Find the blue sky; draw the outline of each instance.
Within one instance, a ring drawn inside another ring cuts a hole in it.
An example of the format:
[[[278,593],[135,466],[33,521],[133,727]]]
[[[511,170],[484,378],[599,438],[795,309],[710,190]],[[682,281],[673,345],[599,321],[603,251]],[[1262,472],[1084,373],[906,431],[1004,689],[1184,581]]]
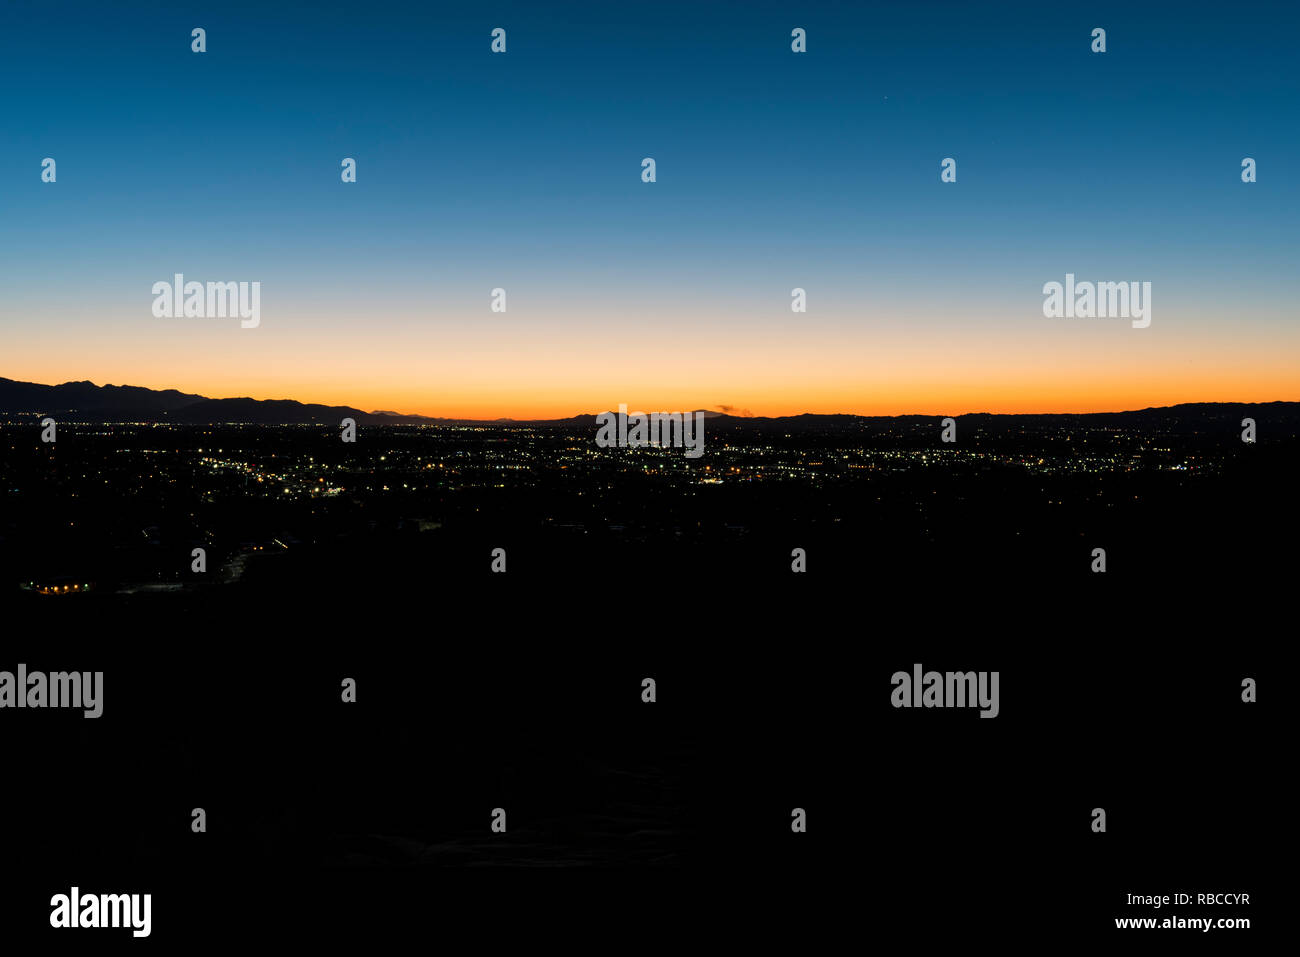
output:
[[[506,286],[515,300],[501,327],[579,340],[623,319],[651,329],[726,335],[758,330],[832,348],[868,321],[973,337],[1020,327],[1039,313],[1042,283],[1065,275],[1153,281],[1163,322],[1230,338],[1230,321],[1294,346],[1298,142],[1297,6],[1104,3],[206,4],[10,4],[0,28],[0,281],[0,330],[18,367],[0,362],[0,375],[51,374],[37,357],[43,337],[58,335],[70,378],[140,371],[113,358],[107,323],[129,344],[151,335],[145,288],[179,270],[196,279],[257,279],[284,320],[258,370],[270,393],[294,339],[348,343],[357,325],[396,342],[429,322],[471,345],[489,287]],[[141,384],[201,389],[214,373],[196,360],[189,383],[183,339],[172,352],[149,346],[176,376]],[[790,329],[789,289],[807,287],[815,308]],[[342,157],[357,158],[358,183],[339,183]],[[1241,157],[1258,160],[1259,182],[1240,183]],[[958,160],[958,183],[938,182],[943,157]],[[490,30],[507,29],[508,53],[490,54]],[[790,53],[790,30],[807,29],[808,53]],[[40,160],[57,159],[58,183],[40,183]],[[207,29],[207,53],[190,52],[190,29]],[[643,156],[656,158],[658,182],[639,181]],[[1107,29],[1107,53],[1091,53],[1091,29]]]

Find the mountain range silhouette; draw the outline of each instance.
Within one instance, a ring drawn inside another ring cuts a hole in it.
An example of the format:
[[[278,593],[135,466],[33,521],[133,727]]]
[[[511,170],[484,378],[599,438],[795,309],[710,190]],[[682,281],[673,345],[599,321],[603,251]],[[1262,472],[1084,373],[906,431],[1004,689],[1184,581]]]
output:
[[[49,385],[0,378],[0,415],[45,415],[77,421],[132,421],[186,424],[327,424],[336,427],[343,418],[352,418],[360,425],[402,425],[551,426],[595,429],[596,413],[554,419],[474,419],[431,417],[387,411],[365,411],[354,407],[304,403],[292,399],[212,398],[171,389],[159,390],[127,385],[98,385],[86,380]],[[1181,432],[1238,426],[1243,416],[1267,419],[1275,436],[1279,428],[1293,433],[1300,428],[1300,402],[1276,401],[1265,403],[1204,402],[1118,412],[1068,413],[952,413],[954,417],[997,429],[1041,422],[1062,426],[1163,428]],[[788,431],[867,428],[935,422],[941,415],[866,416],[847,413],[825,414],[806,413],[781,417],[736,416],[714,410],[700,410],[709,419],[711,428],[782,428]]]

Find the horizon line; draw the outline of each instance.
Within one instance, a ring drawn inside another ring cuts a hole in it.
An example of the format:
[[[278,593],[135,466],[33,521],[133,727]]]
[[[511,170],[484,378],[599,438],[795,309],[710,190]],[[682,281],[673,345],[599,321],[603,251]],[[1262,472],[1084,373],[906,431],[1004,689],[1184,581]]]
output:
[[[1275,399],[1263,401],[1200,399],[1136,408],[1109,408],[1084,411],[994,411],[987,408],[976,411],[910,412],[875,413],[851,411],[819,412],[807,411],[779,414],[758,414],[746,409],[740,414],[735,406],[718,404],[711,407],[697,406],[691,409],[655,412],[629,408],[628,414],[693,414],[702,412],[714,416],[725,416],[736,419],[771,419],[837,415],[864,418],[953,417],[972,415],[1038,416],[1057,415],[1101,415],[1170,409],[1185,405],[1252,405],[1297,404],[1300,400]],[[558,421],[615,412],[613,408],[590,412],[579,412],[556,416],[522,416],[502,415],[486,417],[403,412],[381,409],[367,410],[352,404],[311,401],[284,397],[272,398],[259,398],[252,396],[230,396],[215,398],[170,386],[162,388],[105,382],[102,386],[89,379],[72,379],[54,384],[41,383],[0,376],[0,381],[46,388],[87,384],[97,389],[110,388],[132,388],[155,392],[175,392],[182,395],[193,395],[204,401],[294,402],[298,404],[353,409],[367,415],[384,415],[403,418],[489,423]]]

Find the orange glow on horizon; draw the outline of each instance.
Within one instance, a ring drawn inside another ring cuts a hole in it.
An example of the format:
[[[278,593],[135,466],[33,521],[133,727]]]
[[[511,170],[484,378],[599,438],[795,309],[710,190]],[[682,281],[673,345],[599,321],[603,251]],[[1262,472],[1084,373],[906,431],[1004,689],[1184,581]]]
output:
[[[923,382],[909,388],[869,387],[834,384],[770,389],[763,395],[739,394],[735,389],[658,392],[647,384],[630,396],[609,390],[591,390],[574,386],[542,398],[537,391],[521,388],[485,395],[473,391],[457,396],[439,389],[423,396],[412,388],[322,388],[319,382],[285,382],[272,389],[248,389],[245,383],[218,378],[192,385],[166,381],[99,379],[94,382],[137,385],[157,390],[172,389],[214,398],[293,399],[304,403],[357,408],[365,412],[385,411],[436,418],[488,420],[558,419],[616,409],[621,401],[633,412],[709,410],[761,417],[844,413],[870,416],[1119,412],[1187,403],[1300,401],[1295,376],[1254,376],[1207,378],[1202,386],[1173,380],[1144,382],[1140,384],[1101,381],[1082,386],[1065,382],[1015,385],[979,384],[945,385]],[[57,384],[64,379],[18,376],[21,380]],[[731,402],[707,401],[721,393]]]
[[[0,376],[50,385],[76,379],[181,391],[216,398],[280,399],[439,418],[483,419],[554,419],[615,409],[623,402],[634,412],[744,409],[756,416],[845,413],[866,415],[1115,412],[1196,402],[1300,401],[1300,327],[1271,323],[1229,326],[1197,317],[1140,330],[1114,326],[997,323],[968,327],[887,323],[867,317],[838,328],[609,326],[594,334],[557,336],[549,324],[466,330],[424,326],[404,330],[400,340],[348,327],[305,337],[301,329],[264,326],[255,331],[206,326],[107,326],[54,349],[42,334],[9,341]]]

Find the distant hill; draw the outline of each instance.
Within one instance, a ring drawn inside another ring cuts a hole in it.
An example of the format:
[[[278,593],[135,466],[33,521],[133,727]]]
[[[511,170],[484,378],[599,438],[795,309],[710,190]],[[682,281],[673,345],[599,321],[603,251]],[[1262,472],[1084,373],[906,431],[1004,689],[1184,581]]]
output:
[[[89,380],[47,385],[0,378],[0,414],[46,414],[76,421],[150,421],[195,424],[243,423],[262,424],[337,424],[344,418],[352,418],[360,425],[407,424],[489,427],[551,427],[595,430],[595,413],[550,420],[478,420],[435,418],[386,411],[368,412],[352,407],[302,403],[291,399],[211,398],[177,391],[113,385],[97,386]],[[1009,414],[975,413],[955,415],[967,429],[972,425],[994,431],[1050,424],[1056,428],[1076,426],[1089,428],[1132,427],[1188,433],[1203,429],[1220,431],[1227,425],[1237,426],[1247,416],[1268,421],[1272,429],[1300,430],[1300,401],[1265,403],[1192,403],[1131,411],[1078,414]],[[940,415],[863,416],[850,414],[805,414],[782,417],[738,416],[701,409],[709,420],[709,429],[804,431],[888,429],[934,423]]]
[[[952,416],[961,423],[964,431],[976,427],[992,432],[1047,426],[1057,429],[1075,427],[1092,429],[1117,428],[1141,428],[1147,431],[1167,431],[1186,434],[1202,431],[1220,432],[1226,427],[1239,427],[1242,418],[1253,417],[1260,423],[1268,422],[1271,430],[1300,431],[1300,402],[1275,401],[1267,403],[1191,403],[1129,411],[1088,413],[957,413]],[[778,418],[719,416],[709,421],[710,431],[726,428],[785,431],[789,432],[857,429],[865,431],[932,424],[942,417],[934,415],[864,416],[849,414],[804,414]]]
[[[368,413],[352,407],[306,404],[293,400],[257,400],[250,398],[215,399],[173,390],[153,390],[136,386],[95,385],[88,381],[46,385],[0,378],[0,414],[40,413],[58,417],[96,421],[153,421],[198,424],[233,422],[264,424],[302,424],[325,423],[336,425],[342,418],[352,417],[360,424],[438,422],[418,416],[406,416],[389,413]]]
[[[173,411],[203,400],[202,396],[182,393],[174,389],[158,391],[140,387],[107,385],[100,387],[89,381],[70,382],[52,386],[0,378],[0,412],[56,412],[83,411],[94,414],[133,411],[157,413]]]

